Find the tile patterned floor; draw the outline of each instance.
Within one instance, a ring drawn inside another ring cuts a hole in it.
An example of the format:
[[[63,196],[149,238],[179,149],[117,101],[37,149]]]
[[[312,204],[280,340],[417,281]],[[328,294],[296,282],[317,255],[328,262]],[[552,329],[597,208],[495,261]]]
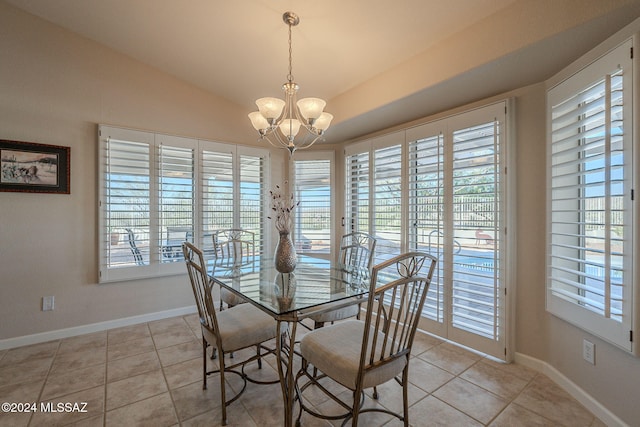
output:
[[[0,413],[0,426],[183,426],[187,427],[220,425],[220,401],[217,375],[210,377],[208,390],[202,390],[200,332],[197,315],[189,315],[23,347],[0,351],[0,402],[28,403],[36,402],[38,413]],[[424,334],[417,334],[410,369],[409,417],[412,426],[604,426],[601,422],[564,391],[545,376],[517,364],[502,364]],[[228,408],[228,426],[282,426],[282,397],[279,385],[261,386],[250,383],[242,397]],[[393,381],[379,388],[380,398],[377,403],[367,398],[367,404],[380,405],[393,410],[401,410],[401,388]],[[40,402],[51,403],[54,409],[60,403],[86,403],[86,412],[40,412]],[[368,414],[361,419],[363,426],[401,426],[401,422],[386,415]],[[315,408],[326,414],[336,410],[333,403],[314,394],[310,399]],[[259,373],[265,378],[277,378],[272,357]],[[329,426],[333,424],[304,415],[302,426]],[[238,381],[231,377],[228,387],[237,389]]]

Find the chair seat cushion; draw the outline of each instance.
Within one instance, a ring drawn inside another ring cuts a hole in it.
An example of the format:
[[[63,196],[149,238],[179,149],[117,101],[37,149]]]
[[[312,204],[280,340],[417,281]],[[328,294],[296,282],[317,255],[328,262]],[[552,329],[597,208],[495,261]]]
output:
[[[350,317],[354,317],[358,314],[360,310],[360,306],[357,304],[344,307],[333,310],[311,315],[308,317],[315,322],[331,322],[346,319]],[[340,300],[338,303],[342,303]],[[324,309],[327,306],[323,306]]]
[[[235,307],[216,313],[224,352],[231,352],[267,341],[276,337],[276,322],[272,317],[250,304],[242,304]],[[210,344],[215,346],[216,340],[212,332],[203,327],[203,334],[205,334],[205,338]]]
[[[299,344],[302,357],[325,374],[346,387],[355,391],[361,351],[364,328],[364,322],[357,320],[348,320],[337,324],[312,331],[304,336]],[[400,374],[406,365],[407,361],[406,357],[399,357],[367,372],[364,377],[363,388],[369,388],[385,382]],[[383,332],[378,332],[378,345],[382,342],[384,336]],[[370,343],[375,332],[372,327],[370,334]]]

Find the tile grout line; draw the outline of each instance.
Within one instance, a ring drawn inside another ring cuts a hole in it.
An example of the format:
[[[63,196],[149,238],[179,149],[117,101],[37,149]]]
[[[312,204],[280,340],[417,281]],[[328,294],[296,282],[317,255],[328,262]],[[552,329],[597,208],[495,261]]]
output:
[[[51,371],[56,357],[57,357],[61,344],[61,340],[57,340],[57,344],[56,349],[51,359],[49,367],[45,375],[44,381],[41,388],[36,402],[41,403],[44,390],[48,382]],[[30,426],[33,421],[36,412],[33,412],[29,418],[27,426]]]
[[[172,405],[175,416],[179,426],[182,426],[183,423],[178,413],[178,412],[175,400],[174,401],[173,391],[171,388],[166,376],[164,364],[163,364],[154,339],[153,338],[153,334],[151,330],[150,331],[154,343],[154,347],[162,373]],[[183,315],[181,318],[186,325],[187,329],[192,332],[190,327]]]

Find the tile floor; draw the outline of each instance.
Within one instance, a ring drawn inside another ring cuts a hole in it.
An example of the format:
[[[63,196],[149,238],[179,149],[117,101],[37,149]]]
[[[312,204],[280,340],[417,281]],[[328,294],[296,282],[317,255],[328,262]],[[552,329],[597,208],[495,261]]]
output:
[[[28,403],[36,401],[37,413],[0,413],[0,426],[215,426],[220,425],[220,405],[218,376],[210,376],[208,390],[201,390],[201,355],[199,323],[196,315],[188,315],[13,349],[0,351],[0,402]],[[410,424],[418,426],[604,426],[600,421],[548,378],[520,365],[499,363],[424,334],[417,334],[410,369]],[[282,426],[282,397],[279,385],[261,386],[250,383],[241,398],[228,407],[228,426]],[[401,409],[401,388],[393,381],[379,388],[380,398],[376,404],[395,410]],[[361,420],[364,426],[400,426],[400,422],[387,415],[369,414]],[[70,403],[75,412],[40,412],[40,402],[52,402],[55,409],[59,403]],[[311,402],[321,413],[331,413],[335,405],[312,394]],[[277,379],[273,356],[258,374]],[[332,426],[327,422],[304,415],[302,426]],[[232,377],[228,384],[232,389],[239,384]],[[86,402],[85,412],[79,412],[81,402]]]

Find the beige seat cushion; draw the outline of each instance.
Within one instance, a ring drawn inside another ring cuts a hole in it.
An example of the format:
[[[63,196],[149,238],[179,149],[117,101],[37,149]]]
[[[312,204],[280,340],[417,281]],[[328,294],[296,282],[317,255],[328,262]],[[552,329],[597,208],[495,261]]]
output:
[[[322,372],[341,384],[353,390],[356,388],[356,379],[359,365],[364,327],[364,322],[357,320],[348,320],[337,324],[312,331],[303,337],[300,343],[300,350],[303,357]],[[406,357],[400,357],[390,362],[382,365],[366,374],[363,383],[363,388],[369,388],[387,381],[401,373],[406,364]],[[384,334],[379,331],[378,344],[382,342]]]
[[[235,307],[216,313],[224,352],[230,352],[261,343],[276,337],[276,321],[270,316],[250,304],[242,304]],[[212,332],[203,327],[203,333],[207,342],[215,346],[216,341]]]
[[[350,317],[355,317],[360,310],[360,306],[357,304],[348,306],[318,314],[313,314],[308,317],[315,322],[329,322],[346,319]],[[327,306],[322,306],[323,310]],[[340,300],[336,303],[342,303]]]

